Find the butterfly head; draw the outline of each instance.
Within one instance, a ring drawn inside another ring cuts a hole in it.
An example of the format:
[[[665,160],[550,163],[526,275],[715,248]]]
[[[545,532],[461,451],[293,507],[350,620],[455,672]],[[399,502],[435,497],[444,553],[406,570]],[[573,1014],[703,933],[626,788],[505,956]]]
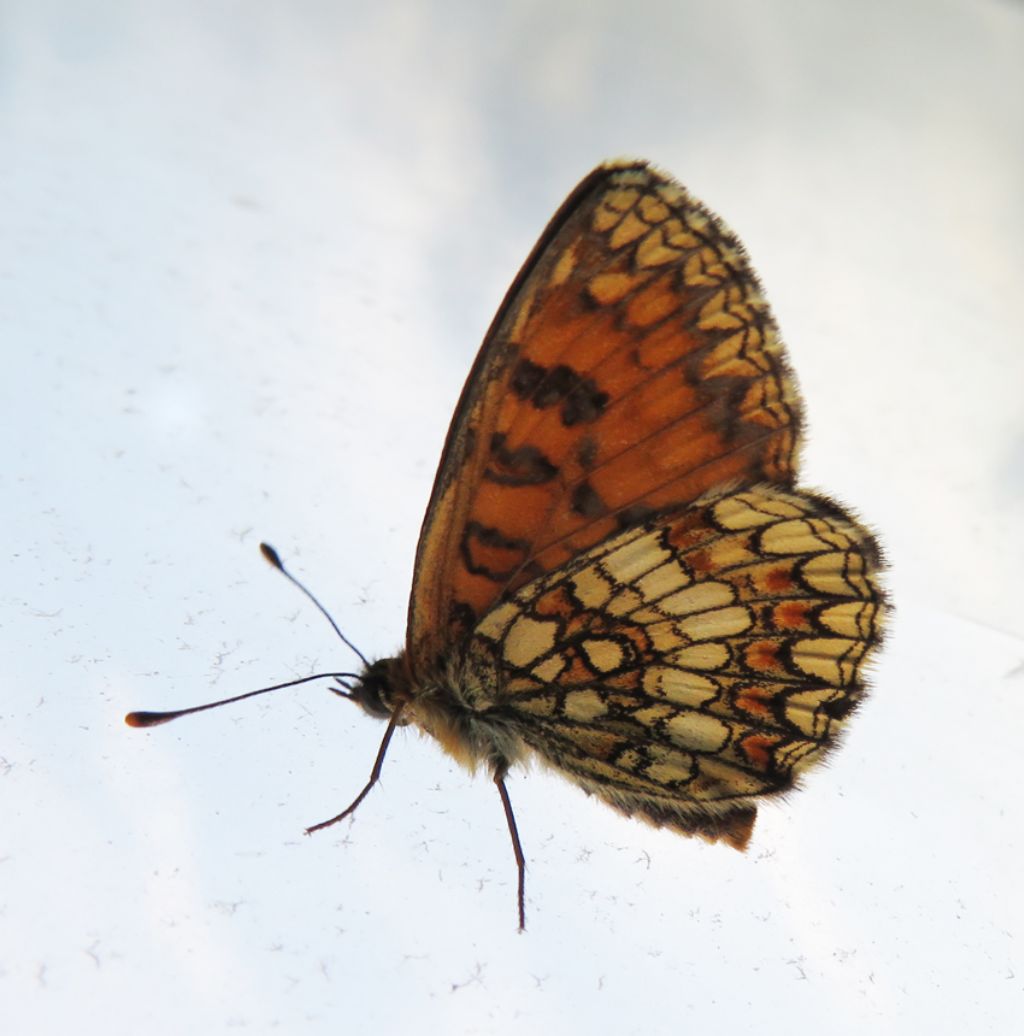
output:
[[[400,702],[405,701],[408,697],[397,689],[398,659],[380,659],[369,663],[358,676],[351,685],[347,685],[343,694],[359,705],[370,715],[379,719],[389,719]]]

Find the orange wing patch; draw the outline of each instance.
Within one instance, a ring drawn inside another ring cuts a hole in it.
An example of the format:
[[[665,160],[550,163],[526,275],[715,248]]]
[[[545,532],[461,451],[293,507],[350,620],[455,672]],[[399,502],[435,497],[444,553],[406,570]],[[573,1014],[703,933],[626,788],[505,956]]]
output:
[[[731,480],[791,483],[800,411],[774,322],[739,243],[714,216],[672,181],[640,163],[599,168],[578,187],[552,221],[510,290],[490,330],[455,416],[422,532],[410,608],[408,651],[414,673],[425,673],[498,599],[646,516],[691,502],[712,487]]]

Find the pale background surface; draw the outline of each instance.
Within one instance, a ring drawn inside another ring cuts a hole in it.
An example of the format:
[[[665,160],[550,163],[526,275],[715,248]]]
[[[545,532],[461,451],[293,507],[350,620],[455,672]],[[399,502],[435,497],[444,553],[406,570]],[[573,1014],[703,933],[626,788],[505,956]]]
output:
[[[1008,1033],[1024,1011],[1020,731],[1024,716],[1024,353],[1020,325],[1024,244],[1024,8],[1017,2],[612,2],[483,4],[8,0],[0,6],[0,274],[3,695],[0,708],[0,1029],[6,1033],[252,1032],[649,1033]],[[482,334],[516,268],[565,193],[601,158],[642,154],[673,172],[740,232],[766,285],[809,402],[805,479],[854,504],[880,530],[893,564],[890,586],[899,609],[871,699],[832,766],[786,803],[765,809],[746,857],[620,819],[554,776],[535,771],[509,780],[529,861],[527,934],[515,934],[513,863],[495,790],[410,733],[396,737],[383,782],[350,826],[307,840],[301,828],[338,811],[364,783],[383,727],[314,686],[142,734],[121,724],[127,708],[184,706],[323,668],[349,668],[352,657],[255,551],[267,537],[315,588],[365,653],[391,653],[401,641],[414,545],[449,416]]]

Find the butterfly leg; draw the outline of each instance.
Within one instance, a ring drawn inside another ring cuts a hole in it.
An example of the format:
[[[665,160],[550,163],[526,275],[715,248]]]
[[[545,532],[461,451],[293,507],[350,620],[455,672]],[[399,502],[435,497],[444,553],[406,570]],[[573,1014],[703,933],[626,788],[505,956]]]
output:
[[[519,925],[519,931],[523,931],[525,927],[525,909],[524,904],[526,863],[510,798],[505,783],[505,777],[508,771],[508,763],[501,763],[495,769],[493,779],[500,795],[511,839],[518,872],[518,881],[517,898]]]
[[[391,715],[374,763],[369,780],[363,789],[347,808],[336,816],[307,828],[305,832],[308,835],[339,822],[352,814],[361,803],[379,779],[389,744],[400,718],[405,703],[399,701]]]

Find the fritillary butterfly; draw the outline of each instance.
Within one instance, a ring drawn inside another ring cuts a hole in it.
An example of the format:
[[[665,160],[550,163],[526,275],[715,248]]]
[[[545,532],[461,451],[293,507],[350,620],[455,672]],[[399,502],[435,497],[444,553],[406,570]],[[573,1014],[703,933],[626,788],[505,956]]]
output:
[[[312,831],[347,817],[375,783],[394,728],[411,724],[433,737],[462,764],[486,767],[500,791],[519,867],[519,920],[522,928],[524,860],[504,780],[510,766],[533,755],[626,815],[743,850],[750,838],[760,797],[784,793],[804,770],[824,758],[864,693],[864,666],[879,639],[884,598],[877,582],[881,554],[872,536],[841,505],[795,486],[801,420],[799,395],[772,315],[738,240],[679,184],[639,160],[602,165],[585,178],[556,213],[509,290],[485,338],[454,415],[421,532],[410,603],[405,652],[369,665],[343,693],[389,724],[370,781],[350,808]]]

